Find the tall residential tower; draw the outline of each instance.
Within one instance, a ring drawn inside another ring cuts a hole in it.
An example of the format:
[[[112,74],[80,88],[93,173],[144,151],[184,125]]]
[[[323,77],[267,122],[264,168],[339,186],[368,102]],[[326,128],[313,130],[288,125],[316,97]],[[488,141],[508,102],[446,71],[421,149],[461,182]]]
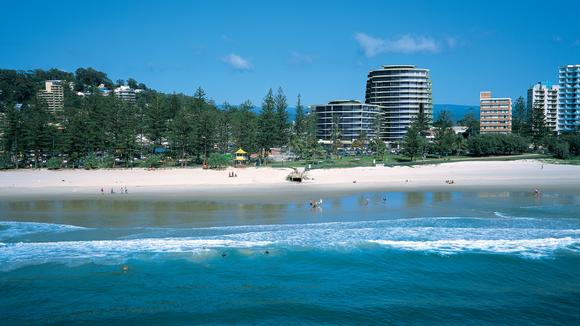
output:
[[[39,91],[38,96],[43,99],[46,103],[48,112],[55,115],[62,113],[64,106],[64,91],[63,82],[60,80],[46,80],[45,83],[45,89]]]
[[[580,65],[569,65],[560,67],[559,72],[559,97],[558,120],[558,131],[572,131],[580,129]]]
[[[389,65],[377,70],[373,70],[369,72],[366,86],[366,103],[371,104],[380,105],[383,113],[380,131],[380,138],[387,142],[401,141],[405,135],[408,128],[413,118],[417,116],[422,107],[429,121],[432,121],[432,85],[428,69],[417,68],[413,65]]]
[[[534,112],[534,110],[541,110],[545,125],[551,132],[557,132],[558,122],[559,89],[558,85],[551,85],[547,83],[538,83],[528,89],[527,100],[528,112]],[[532,114],[532,118],[534,118],[535,114]]]

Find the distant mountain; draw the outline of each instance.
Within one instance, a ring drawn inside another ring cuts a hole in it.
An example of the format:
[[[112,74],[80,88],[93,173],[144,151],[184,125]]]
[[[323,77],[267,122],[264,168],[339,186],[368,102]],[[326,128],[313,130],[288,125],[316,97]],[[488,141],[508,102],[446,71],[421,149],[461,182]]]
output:
[[[479,116],[479,107],[476,105],[468,105],[446,104],[434,104],[433,112],[436,119],[440,112],[444,110],[451,112],[454,122],[463,118],[468,112],[473,112],[477,119]],[[288,107],[287,109],[290,121],[291,120],[292,122],[295,118],[296,107]],[[253,109],[256,113],[260,112],[261,108],[258,106]],[[221,108],[220,104],[217,106]],[[307,109],[305,106],[305,110]]]
[[[460,120],[468,113],[472,112],[478,120],[479,116],[479,106],[475,105],[468,105],[446,104],[434,104],[433,111],[434,118],[437,118],[441,111],[446,110],[450,112],[454,121]]]

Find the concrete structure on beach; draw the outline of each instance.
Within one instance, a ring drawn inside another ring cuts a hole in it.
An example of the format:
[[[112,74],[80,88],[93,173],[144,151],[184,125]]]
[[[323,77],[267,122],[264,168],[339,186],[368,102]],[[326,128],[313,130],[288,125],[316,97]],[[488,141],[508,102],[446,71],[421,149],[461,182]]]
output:
[[[355,100],[335,100],[323,105],[311,105],[310,110],[311,114],[315,114],[316,118],[316,134],[318,139],[329,140],[333,139],[333,133],[337,133],[341,140],[351,141],[356,139],[365,134],[367,139],[372,139],[377,137],[379,133],[381,110],[378,105],[364,104]]]
[[[511,98],[493,98],[491,91],[482,91],[480,94],[480,131],[482,134],[489,133],[511,133],[512,125],[512,102]]]
[[[380,69],[369,71],[366,87],[366,96],[365,103],[369,104],[373,104],[381,106],[382,116],[382,121],[380,131],[380,138],[387,142],[401,141],[405,135],[412,121],[417,115],[422,107],[429,121],[432,121],[432,85],[428,69],[417,68],[413,65],[387,65]]]

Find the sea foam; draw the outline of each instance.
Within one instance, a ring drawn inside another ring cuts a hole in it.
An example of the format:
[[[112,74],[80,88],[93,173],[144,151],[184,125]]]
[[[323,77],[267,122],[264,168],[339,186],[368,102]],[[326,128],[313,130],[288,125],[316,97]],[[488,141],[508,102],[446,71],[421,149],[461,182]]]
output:
[[[66,232],[87,229],[79,226],[61,224],[31,222],[6,221],[0,221],[0,241],[3,241],[25,235],[40,233],[61,233]]]
[[[391,220],[298,224],[256,225],[185,229],[181,228],[153,229],[134,228],[132,236],[125,236],[112,240],[91,239],[82,241],[8,242],[0,243],[0,268],[5,270],[27,265],[53,262],[71,264],[93,262],[97,263],[116,262],[144,255],[160,257],[171,254],[198,254],[214,250],[247,249],[254,250],[272,249],[295,250],[372,250],[379,248],[408,251],[420,251],[447,255],[467,252],[505,254],[514,254],[524,257],[543,257],[551,255],[558,250],[580,252],[580,230],[573,224],[556,224],[539,219],[532,222],[501,219],[487,219],[482,227],[481,220],[452,217],[447,218],[395,219]],[[45,225],[40,223],[32,225],[11,224],[12,233],[35,232],[62,232],[83,229],[68,225]],[[95,228],[91,234],[99,231]]]

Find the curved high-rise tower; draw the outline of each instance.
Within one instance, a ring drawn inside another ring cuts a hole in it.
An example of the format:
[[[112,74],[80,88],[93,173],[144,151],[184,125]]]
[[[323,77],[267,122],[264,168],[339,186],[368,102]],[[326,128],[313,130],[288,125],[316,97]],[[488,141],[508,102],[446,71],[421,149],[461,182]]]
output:
[[[383,112],[380,135],[383,140],[392,142],[402,140],[413,118],[418,114],[422,107],[429,121],[432,121],[432,85],[428,69],[417,68],[413,65],[389,65],[377,70],[369,71],[366,88],[366,103],[378,105],[382,107]]]

